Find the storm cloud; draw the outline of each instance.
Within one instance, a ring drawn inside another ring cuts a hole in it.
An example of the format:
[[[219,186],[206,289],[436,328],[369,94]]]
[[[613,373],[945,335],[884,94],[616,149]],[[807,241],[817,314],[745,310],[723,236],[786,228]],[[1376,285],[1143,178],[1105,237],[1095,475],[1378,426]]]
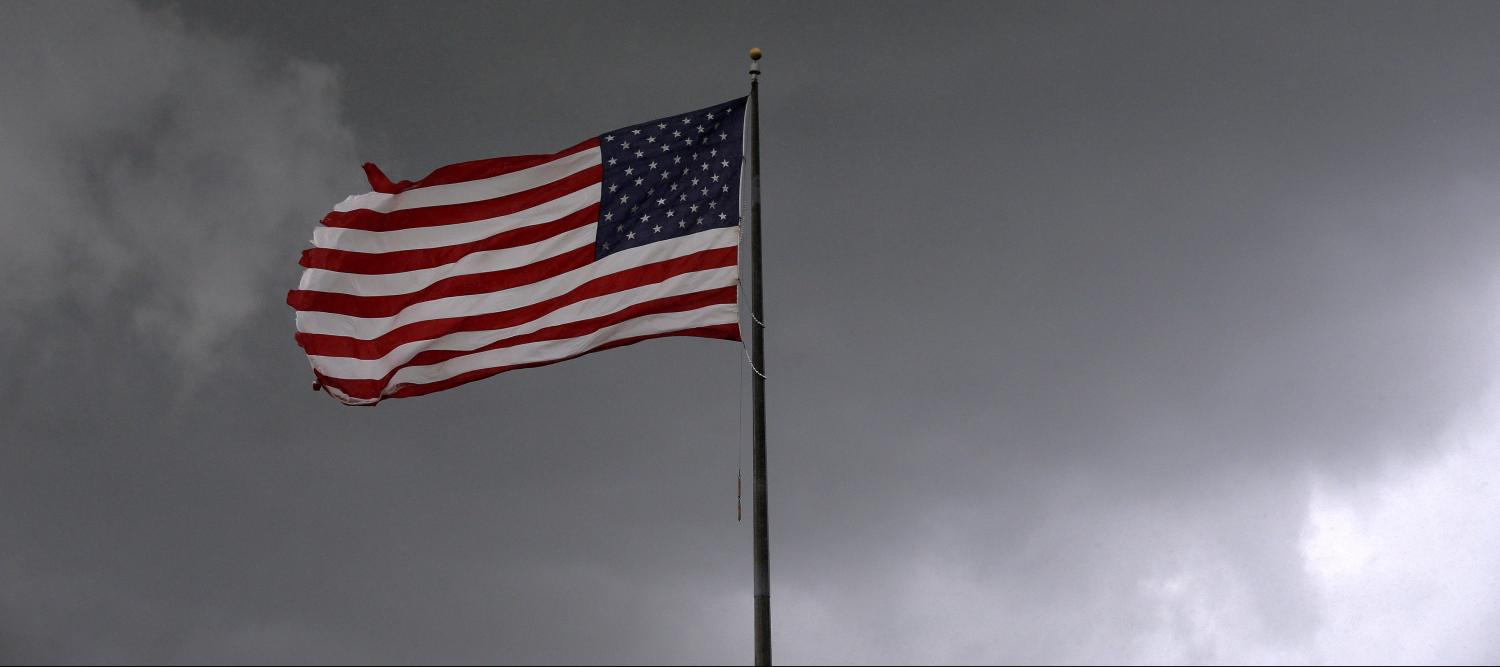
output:
[[[1500,659],[1500,485],[1500,224],[1500,13],[1491,4],[714,4],[9,4],[0,9],[0,342],[0,662],[746,662],[750,656],[750,523],[734,521],[736,470],[749,467],[744,358],[738,346],[708,339],[655,341],[360,411],[313,393],[283,298],[312,225],[336,201],[363,188],[359,162],[375,160],[395,179],[466,159],[557,150],[597,131],[742,94],[745,47],[762,46],[773,615],[778,660],[821,663],[1494,662]]]

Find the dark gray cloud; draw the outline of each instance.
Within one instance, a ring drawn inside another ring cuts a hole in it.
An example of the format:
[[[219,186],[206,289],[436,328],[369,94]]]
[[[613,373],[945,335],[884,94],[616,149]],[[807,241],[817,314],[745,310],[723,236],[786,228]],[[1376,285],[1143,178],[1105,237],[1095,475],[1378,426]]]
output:
[[[460,159],[557,149],[597,130],[741,94],[744,47],[766,48],[764,118],[774,600],[778,657],[809,662],[1495,662],[1500,592],[1500,494],[1483,472],[1496,468],[1500,214],[1500,55],[1492,6],[1448,4],[1189,5],[460,5],[220,4],[4,7],[0,102],[1,341],[0,512],[0,661],[734,662],[749,657],[749,524],[732,521],[734,471],[745,460],[741,352],[717,341],[661,341],[504,376],[434,396],[352,411],[312,392],[282,298],[311,225],[331,203],[360,188],[359,161],[374,160],[399,179]]]

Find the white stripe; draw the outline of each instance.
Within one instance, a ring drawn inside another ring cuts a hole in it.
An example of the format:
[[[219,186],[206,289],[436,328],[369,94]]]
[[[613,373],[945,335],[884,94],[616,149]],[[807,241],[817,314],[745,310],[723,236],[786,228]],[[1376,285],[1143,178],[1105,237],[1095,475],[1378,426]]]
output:
[[[583,267],[539,282],[490,293],[443,298],[412,304],[393,317],[367,318],[312,311],[297,311],[296,318],[298,330],[305,333],[334,335],[370,340],[406,324],[445,317],[470,316],[508,310],[529,305],[563,294],[592,279],[646,264],[684,256],[710,249],[737,246],[739,241],[739,227],[726,227],[699,232],[675,239],[653,243],[617,252]]]
[[[379,399],[373,399],[355,398],[340,390],[333,386],[325,385],[323,387],[332,395],[342,402],[348,405],[369,405],[377,403]]]
[[[479,201],[521,192],[553,182],[600,164],[600,149],[595,147],[550,162],[514,172],[480,180],[418,188],[394,195],[374,192],[350,196],[333,208],[340,212],[362,209],[383,212],[430,206]]]
[[[527,209],[503,216],[464,223],[381,232],[320,226],[315,228],[312,242],[316,247],[368,253],[381,253],[405,250],[433,248],[481,240],[505,231],[556,220],[600,202],[600,183],[594,183],[574,192]]]
[[[516,268],[557,256],[580,247],[594,245],[597,232],[597,224],[590,224],[531,244],[502,249],[472,253],[451,264],[430,268],[398,273],[372,275],[349,273],[320,269],[305,269],[298,289],[363,296],[382,296],[413,293],[447,277],[475,274]]]
[[[346,357],[310,356],[314,367],[327,376],[344,379],[381,379],[393,369],[408,362],[419,353],[426,350],[474,350],[508,338],[529,334],[548,327],[612,314],[637,304],[657,299],[725,287],[733,286],[738,278],[738,266],[731,266],[679,275],[661,282],[587,299],[561,308],[529,322],[502,329],[453,333],[435,339],[416,341],[399,346],[380,359],[365,360]]]
[[[426,366],[409,366],[396,372],[386,390],[386,394],[396,390],[403,384],[424,384],[441,381],[470,371],[528,363],[557,360],[576,355],[609,342],[631,337],[656,334],[711,325],[738,323],[737,304],[719,304],[690,311],[658,314],[639,317],[580,337],[550,341],[543,341],[478,353]]]

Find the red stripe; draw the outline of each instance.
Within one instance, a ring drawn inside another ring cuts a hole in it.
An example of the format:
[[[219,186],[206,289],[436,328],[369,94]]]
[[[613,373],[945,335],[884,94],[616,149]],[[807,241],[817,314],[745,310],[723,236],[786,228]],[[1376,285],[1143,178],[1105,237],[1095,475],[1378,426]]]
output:
[[[363,209],[329,212],[321,221],[324,226],[377,232],[457,224],[508,215],[534,207],[601,182],[603,170],[601,165],[594,165],[555,181],[523,191],[485,200],[423,207],[385,212]]]
[[[413,304],[442,298],[489,293],[531,284],[586,266],[595,260],[596,250],[592,243],[528,265],[489,272],[453,276],[439,280],[417,291],[404,294],[377,296],[363,296],[307,290],[293,290],[288,293],[287,303],[296,310],[325,312],[364,318],[392,317]]]
[[[366,398],[372,397],[389,384],[395,374],[405,367],[429,365],[488,351],[543,341],[560,340],[589,335],[602,329],[644,316],[664,313],[685,312],[713,305],[732,304],[736,299],[736,289],[732,286],[662,298],[636,304],[616,312],[592,318],[547,327],[531,333],[510,337],[473,350],[425,350],[412,359],[393,368],[380,380],[355,380],[329,378],[336,382],[342,382],[357,391],[368,390],[376,393],[359,396]]]
[[[381,380],[345,379],[316,374],[323,384],[337,388],[349,395],[358,398],[377,398],[398,371],[409,366],[428,365],[483,352],[542,341],[562,340],[586,336],[608,327],[644,316],[665,313],[690,311],[708,306],[735,303],[737,289],[733,286],[727,287],[664,298],[641,303],[604,316],[547,327],[532,333],[511,337],[472,351],[454,351],[430,350],[420,353],[413,359],[393,369]],[[429,386],[446,383],[456,378],[446,380],[419,386]],[[493,369],[481,369],[457,377]],[[551,361],[530,363],[537,366]],[[734,327],[737,336],[737,325],[727,325]]]
[[[440,382],[418,385],[406,385],[386,398],[407,398],[441,391],[508,371],[547,365],[576,358],[588,354],[657,338],[688,336],[737,341],[741,340],[737,323],[693,328],[679,331],[633,337],[611,342],[567,358],[550,361],[528,363],[490,369],[482,369],[459,375]]]
[[[398,183],[390,183],[373,164],[369,164],[366,170],[374,190],[389,194],[396,194],[411,189],[479,180],[517,171],[542,164],[598,146],[600,141],[595,137],[551,155],[531,155],[503,157],[471,161],[440,167],[424,178],[414,182],[404,180]],[[371,167],[375,173],[371,175]]]
[[[594,204],[557,220],[505,231],[477,241],[447,246],[380,253],[368,253],[325,248],[311,248],[304,250],[299,263],[304,267],[359,274],[389,274],[436,267],[454,263],[470,253],[516,247],[539,242],[573,229],[598,222],[599,204]]]
[[[397,347],[410,342],[434,339],[451,333],[500,329],[516,326],[535,320],[568,305],[587,299],[660,282],[675,276],[693,272],[732,266],[737,263],[737,246],[707,250],[681,257],[648,264],[593,279],[564,294],[533,304],[504,311],[415,322],[395,329],[375,339],[364,340],[351,337],[298,332],[295,337],[308,355],[349,357],[368,360],[381,358]]]

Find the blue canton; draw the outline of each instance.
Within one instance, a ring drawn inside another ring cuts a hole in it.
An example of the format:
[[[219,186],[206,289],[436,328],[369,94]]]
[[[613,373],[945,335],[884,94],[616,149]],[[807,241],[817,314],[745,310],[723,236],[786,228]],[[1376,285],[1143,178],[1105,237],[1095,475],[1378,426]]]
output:
[[[746,98],[741,98],[693,112],[667,117],[605,133],[599,137],[603,170],[600,215],[595,247],[597,260],[618,251],[711,229],[739,225],[743,127]]]

